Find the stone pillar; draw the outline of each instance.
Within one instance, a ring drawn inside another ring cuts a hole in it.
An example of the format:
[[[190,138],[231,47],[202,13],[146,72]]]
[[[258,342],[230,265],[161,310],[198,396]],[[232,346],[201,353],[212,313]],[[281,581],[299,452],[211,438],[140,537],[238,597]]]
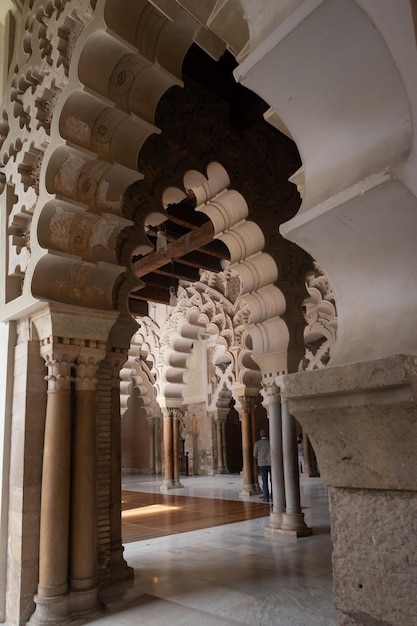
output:
[[[253,453],[251,416],[252,406],[255,399],[249,396],[243,396],[239,398],[241,405],[240,417],[242,428],[242,444],[243,466],[243,487],[240,492],[240,496],[249,496],[258,493],[258,492],[255,482],[253,470]]]
[[[111,582],[133,578],[133,568],[128,566],[123,556],[124,550],[122,542],[121,501],[122,496],[121,483],[121,418],[120,395],[120,380],[119,373],[121,367],[126,360],[127,352],[115,350],[108,353],[107,360],[110,365],[110,405],[109,409],[110,415],[110,560],[109,565]]]
[[[36,608],[30,620],[30,624],[44,624],[48,623],[61,624],[69,623],[71,619],[69,601],[68,579],[70,516],[70,478],[71,456],[71,357],[66,350],[69,346],[63,345],[61,351],[57,352],[56,347],[46,343],[43,355],[48,369],[47,379],[48,383],[42,479],[39,560],[39,580],[37,593],[34,597]]]
[[[309,434],[318,458],[321,479],[329,488],[330,512],[333,548],[333,570],[335,606],[344,613],[340,623],[344,626],[360,626],[370,624],[408,625],[416,623],[416,546],[415,523],[417,507],[416,387],[416,356],[399,355],[368,362],[363,362],[294,374],[287,377],[286,392],[291,411]]]
[[[70,566],[70,584],[72,592],[71,603],[72,610],[78,615],[93,611],[97,605],[96,540],[96,382],[96,356],[87,353],[77,358],[75,369],[75,396],[73,426],[71,500],[71,524],[70,539],[71,543]]]
[[[307,527],[304,520],[304,515],[301,510],[300,493],[298,461],[295,420],[289,412],[288,401],[285,397],[282,397],[281,407],[282,421],[283,455],[286,502],[286,510],[282,517],[282,524],[279,533],[298,537],[307,536],[312,534],[312,529]]]
[[[278,387],[274,384],[269,384],[266,388],[269,423],[269,435],[271,450],[271,476],[273,499],[273,505],[268,526],[265,527],[265,532],[269,533],[273,533],[282,526],[282,521],[286,508],[285,486],[283,464],[282,426],[281,407],[281,401]]]

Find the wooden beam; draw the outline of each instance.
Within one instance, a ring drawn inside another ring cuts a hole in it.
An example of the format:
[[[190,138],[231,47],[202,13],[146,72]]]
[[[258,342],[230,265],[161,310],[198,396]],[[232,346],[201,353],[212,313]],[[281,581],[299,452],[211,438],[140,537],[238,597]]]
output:
[[[133,271],[136,277],[140,278],[164,266],[173,259],[179,259],[183,256],[211,242],[213,238],[214,231],[212,222],[208,221],[200,227],[182,236],[176,241],[168,244],[167,252],[160,252],[154,251],[133,263]]]

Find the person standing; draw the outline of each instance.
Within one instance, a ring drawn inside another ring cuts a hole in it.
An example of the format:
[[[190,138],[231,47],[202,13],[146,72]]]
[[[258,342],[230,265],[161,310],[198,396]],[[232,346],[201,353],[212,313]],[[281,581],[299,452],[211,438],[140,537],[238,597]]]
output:
[[[260,439],[255,442],[253,452],[253,456],[257,459],[258,465],[262,480],[263,496],[263,502],[272,502],[272,484],[270,488],[271,476],[271,461],[270,444],[266,430],[260,430]]]

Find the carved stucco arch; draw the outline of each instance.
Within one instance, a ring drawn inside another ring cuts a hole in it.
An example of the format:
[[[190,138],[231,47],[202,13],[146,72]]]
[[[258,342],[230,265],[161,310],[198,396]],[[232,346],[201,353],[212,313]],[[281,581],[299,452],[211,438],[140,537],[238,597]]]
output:
[[[115,2],[109,1],[97,5],[94,17],[81,36],[77,57],[78,88],[65,91],[59,110],[59,134],[65,141],[50,151],[44,178],[45,189],[51,198],[43,207],[37,220],[38,242],[43,251],[35,267],[32,285],[33,294],[41,299],[108,309],[114,308],[121,277],[125,271],[119,260],[118,239],[123,230],[134,224],[123,216],[122,200],[125,189],[142,177],[136,170],[140,149],[149,135],[159,131],[152,122],[159,97],[171,86],[180,83],[181,65],[186,51],[201,30],[201,24],[176,6],[175,16],[164,16],[146,1],[129,3],[129,10],[120,11]],[[245,221],[248,207],[238,192],[227,188],[228,176],[219,166],[213,166],[204,183],[190,186],[197,198],[197,210],[204,211],[213,224],[215,237],[221,239],[230,250],[233,270],[241,277],[242,289],[251,310],[249,322],[253,352],[258,356],[273,352],[285,353],[288,336],[284,323],[279,318],[285,307],[282,294],[273,284],[277,277],[276,265],[271,256],[262,252],[264,241],[261,230],[255,224]],[[146,236],[144,215],[142,233],[135,232],[135,253],[147,254],[152,248]],[[201,182],[190,172],[185,184]],[[41,278],[46,270],[51,278],[47,283]],[[175,39],[175,55],[171,50]]]
[[[126,285],[136,281],[120,258],[120,236],[127,229],[135,227],[134,247],[129,251],[144,254],[152,249],[145,232],[146,215],[141,228],[123,215],[123,197],[127,188],[143,177],[137,170],[138,156],[146,138],[159,131],[154,122],[155,106],[169,87],[181,84],[181,67],[185,55],[194,40],[217,59],[227,46],[235,53],[239,51],[226,33],[221,35],[220,21],[215,19],[216,2],[206,5],[207,14],[185,10],[176,3],[150,3],[146,0],[129,0],[121,6],[116,0],[99,0],[92,9],[88,2],[70,3],[62,10],[52,2],[46,4],[35,0],[29,14],[31,29],[43,43],[36,51],[24,47],[19,61],[22,68],[17,74],[13,88],[22,92],[22,99],[15,98],[14,111],[23,127],[27,128],[35,139],[26,151],[22,151],[18,136],[14,142],[7,141],[8,129],[4,123],[3,161],[7,166],[19,152],[23,153],[16,181],[28,181],[21,196],[20,212],[15,216],[16,248],[22,261],[16,261],[14,271],[19,279],[27,306],[33,308],[39,300],[106,310],[127,310]],[[213,223],[216,237],[221,238],[230,250],[233,269],[241,277],[242,291],[251,309],[250,332],[254,355],[285,352],[287,337],[285,325],[279,317],[284,308],[283,295],[273,284],[277,277],[276,264],[270,256],[262,252],[262,234],[259,228],[244,221],[245,203],[239,194],[216,181],[219,198],[206,193],[205,184],[197,186],[198,210],[204,211]],[[241,40],[242,47],[248,42],[248,32],[241,3],[234,3],[234,18],[240,15],[238,32],[247,34]],[[26,85],[33,85],[35,90],[34,124],[27,112],[24,97],[34,94]],[[32,221],[30,247],[25,236],[25,223]],[[17,280],[10,294],[15,297],[19,284]],[[16,175],[16,168],[11,167],[10,180]],[[45,109],[45,102],[51,102],[52,111]],[[31,60],[25,66],[24,54]]]
[[[238,279],[230,278],[230,273],[227,269],[222,276],[207,272],[198,283],[184,284],[179,287],[177,305],[170,313],[165,325],[160,329],[149,317],[138,320],[139,328],[134,336],[131,350],[149,363],[155,379],[155,391],[160,406],[180,407],[183,401],[183,391],[186,384],[184,377],[189,372],[187,361],[191,354],[195,341],[211,337],[214,341],[211,365],[216,369],[218,382],[212,391],[211,406],[215,407],[220,390],[226,382],[228,386],[248,389],[248,393],[257,394],[260,387],[261,375],[258,367],[251,357],[251,351],[245,344],[246,325],[250,313],[244,300],[238,296]],[[234,296],[224,294],[227,280],[232,280]]]
[[[122,418],[128,409],[130,400],[133,393],[137,394],[138,402],[143,418],[162,417],[159,405],[156,400],[156,396],[154,390],[155,378],[154,374],[140,354],[140,346],[137,341],[133,340],[129,349],[128,356],[129,358],[120,370],[120,409]]]

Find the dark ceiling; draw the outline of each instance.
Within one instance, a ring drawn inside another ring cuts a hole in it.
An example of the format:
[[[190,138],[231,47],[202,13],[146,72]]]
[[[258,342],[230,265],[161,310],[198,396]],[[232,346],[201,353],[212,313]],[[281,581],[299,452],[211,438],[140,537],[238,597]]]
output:
[[[168,217],[163,226],[168,245],[166,252],[154,251],[144,256],[137,256],[132,259],[133,270],[136,276],[144,282],[146,286],[130,294],[130,312],[139,315],[146,315],[148,301],[169,304],[170,286],[176,288],[180,279],[193,282],[198,281],[201,269],[217,272],[221,271],[221,260],[230,258],[227,248],[221,241],[213,240],[213,228],[210,219],[200,211],[195,211],[196,203],[195,196],[191,193],[181,203],[167,206],[166,211]],[[230,125],[239,131],[243,131],[256,121],[260,120],[267,107],[266,103],[253,93],[235,82],[232,73],[237,64],[234,59],[227,51],[217,63],[197,46],[193,44],[186,56],[183,65],[183,77],[185,83],[188,78],[228,104],[230,115]],[[147,231],[148,239],[156,246],[157,228]]]

